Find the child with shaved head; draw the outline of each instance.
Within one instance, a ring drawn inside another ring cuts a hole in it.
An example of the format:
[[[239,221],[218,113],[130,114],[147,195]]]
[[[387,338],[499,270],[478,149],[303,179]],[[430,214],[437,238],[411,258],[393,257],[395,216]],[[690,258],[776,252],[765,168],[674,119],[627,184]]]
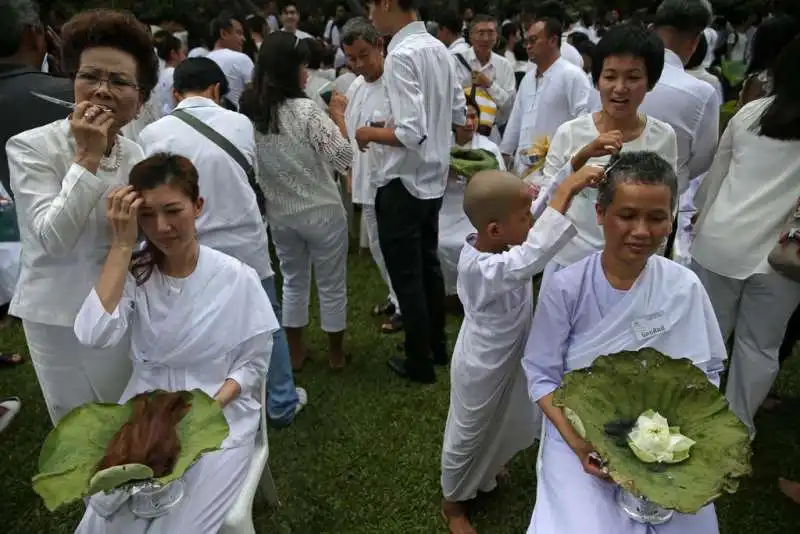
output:
[[[443,513],[453,534],[470,534],[475,532],[467,518],[465,504],[476,497],[478,491],[487,492],[496,488],[497,477],[514,454],[530,446],[537,435],[534,423],[534,406],[528,397],[525,377],[520,367],[533,311],[532,277],[543,270],[548,261],[575,235],[576,230],[564,215],[573,197],[587,186],[597,183],[603,172],[600,168],[587,166],[563,181],[553,193],[548,206],[534,224],[532,209],[535,192],[518,177],[502,171],[483,171],[472,177],[466,188],[463,209],[478,233],[469,236],[459,259],[457,289],[465,314],[452,358],[450,407],[444,437],[442,460]]]

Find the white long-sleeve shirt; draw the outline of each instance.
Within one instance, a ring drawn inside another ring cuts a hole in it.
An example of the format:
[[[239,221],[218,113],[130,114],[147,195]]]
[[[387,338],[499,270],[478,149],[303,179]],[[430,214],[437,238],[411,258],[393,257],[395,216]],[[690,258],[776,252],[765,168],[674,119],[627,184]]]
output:
[[[380,187],[395,179],[400,179],[410,194],[421,199],[441,198],[444,193],[449,165],[452,125],[464,125],[466,121],[466,100],[462,87],[458,84],[452,57],[443,44],[428,33],[423,22],[416,21],[407,25],[395,34],[389,45],[384,69],[383,82],[386,88],[395,135],[403,147],[383,147],[382,165],[376,176],[376,187]]]
[[[454,54],[460,54],[471,68],[469,71],[460,61],[455,64],[459,84],[463,87],[470,87],[472,83],[472,71],[477,71],[485,74],[492,83],[486,90],[488,94],[497,107],[497,123],[502,125],[506,123],[510,114],[516,92],[516,79],[514,73],[514,66],[505,58],[495,53],[491,54],[490,60],[485,64],[481,64],[473,48],[469,47],[468,49]]]

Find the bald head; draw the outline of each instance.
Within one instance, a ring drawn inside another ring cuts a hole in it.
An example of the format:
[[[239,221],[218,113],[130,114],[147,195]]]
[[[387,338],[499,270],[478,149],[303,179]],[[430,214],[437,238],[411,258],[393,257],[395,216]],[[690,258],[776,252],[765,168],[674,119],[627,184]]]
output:
[[[463,206],[465,213],[474,227],[479,231],[484,231],[489,223],[505,221],[513,207],[518,207],[525,198],[527,189],[523,181],[515,175],[503,171],[491,170],[477,173],[470,180],[465,190]]]

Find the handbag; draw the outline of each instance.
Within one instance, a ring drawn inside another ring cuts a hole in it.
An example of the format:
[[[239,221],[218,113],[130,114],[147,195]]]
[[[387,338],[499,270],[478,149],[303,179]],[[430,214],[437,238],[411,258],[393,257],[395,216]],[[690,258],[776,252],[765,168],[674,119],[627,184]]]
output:
[[[782,230],[778,242],[773,248],[768,257],[768,262],[775,271],[795,282],[800,283],[800,199],[799,197],[796,206]]]
[[[182,109],[176,109],[171,114],[191,127],[211,141],[230,156],[245,172],[249,183],[255,194],[260,214],[265,216],[265,198],[262,190],[256,180],[256,174],[253,167],[239,149],[225,137],[199,119]]]

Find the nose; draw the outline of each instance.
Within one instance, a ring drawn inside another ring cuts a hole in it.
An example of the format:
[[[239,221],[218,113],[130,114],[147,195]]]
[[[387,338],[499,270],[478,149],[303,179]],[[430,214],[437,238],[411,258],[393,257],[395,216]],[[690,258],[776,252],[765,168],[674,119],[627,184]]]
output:
[[[642,218],[638,218],[640,219],[636,219],[635,223],[631,231],[631,235],[636,237],[643,238],[647,238],[651,233],[646,221]]]
[[[106,100],[111,98],[110,83],[107,79],[99,80],[93,90],[93,95],[97,98]]]
[[[163,214],[158,214],[156,221],[156,228],[159,233],[166,233],[171,230],[171,226],[168,221],[166,216]]]

